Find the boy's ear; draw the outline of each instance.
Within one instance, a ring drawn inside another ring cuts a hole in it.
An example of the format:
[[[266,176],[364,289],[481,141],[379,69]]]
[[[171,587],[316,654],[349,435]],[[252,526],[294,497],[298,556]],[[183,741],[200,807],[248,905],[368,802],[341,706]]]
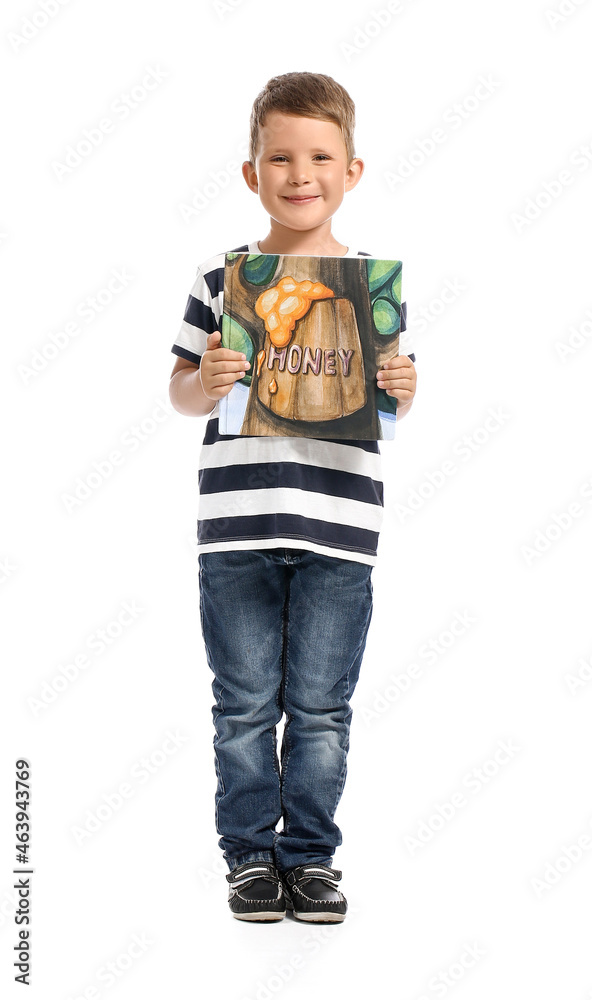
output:
[[[354,158],[349,165],[346,177],[345,190],[348,191],[355,187],[363,174],[365,165],[363,160],[359,158]]]
[[[248,186],[253,193],[258,193],[258,180],[255,168],[249,160],[242,163],[242,174]]]

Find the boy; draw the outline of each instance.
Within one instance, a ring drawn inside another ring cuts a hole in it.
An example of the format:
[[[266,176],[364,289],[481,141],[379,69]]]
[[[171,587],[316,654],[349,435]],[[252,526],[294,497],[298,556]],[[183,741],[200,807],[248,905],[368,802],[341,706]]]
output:
[[[331,868],[333,851],[343,841],[333,818],[344,787],[351,715],[350,699],[356,685],[372,612],[372,573],[383,509],[379,445],[372,441],[332,441],[293,437],[221,436],[218,432],[218,402],[250,366],[244,354],[220,347],[225,255],[220,253],[200,266],[188,300],[183,323],[172,350],[178,357],[170,381],[170,401],[181,414],[209,416],[200,457],[198,541],[201,625],[208,663],[213,673],[217,829],[228,868],[229,906],[236,919],[268,921],[282,919],[288,906],[299,920],[336,923],[344,919],[348,903],[336,885],[342,873]],[[344,88],[324,74],[291,72],[271,79],[255,100],[251,116],[249,160],[242,165],[243,176],[270,216],[270,231],[264,240],[237,247],[233,252],[342,256],[371,256],[340,244],[331,233],[331,217],[362,175],[364,162],[353,155],[354,104]],[[397,398],[397,420],[410,409],[417,381],[405,329],[406,303],[398,352],[376,375],[378,385]],[[285,711],[286,717],[279,765],[275,729]],[[283,816],[283,828],[278,834],[274,827]]]

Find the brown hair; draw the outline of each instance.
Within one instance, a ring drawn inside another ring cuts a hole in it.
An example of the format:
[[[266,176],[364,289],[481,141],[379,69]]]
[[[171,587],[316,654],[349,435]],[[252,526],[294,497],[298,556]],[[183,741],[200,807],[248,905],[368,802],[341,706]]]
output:
[[[355,105],[347,91],[330,76],[308,72],[290,72],[280,76],[272,77],[255,99],[250,118],[249,161],[254,167],[260,126],[264,125],[266,115],[271,112],[277,112],[333,122],[339,126],[346,146],[348,167],[355,155],[354,147]]]

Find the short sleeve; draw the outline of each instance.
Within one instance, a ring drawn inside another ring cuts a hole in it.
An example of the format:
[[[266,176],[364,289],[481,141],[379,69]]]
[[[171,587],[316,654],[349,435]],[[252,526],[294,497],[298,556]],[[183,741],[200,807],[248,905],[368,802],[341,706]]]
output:
[[[199,267],[188,298],[182,323],[174,343],[171,349],[173,353],[197,365],[201,364],[201,358],[207,347],[207,336],[213,332],[220,329],[217,315],[218,311],[217,304],[213,299],[210,284]]]

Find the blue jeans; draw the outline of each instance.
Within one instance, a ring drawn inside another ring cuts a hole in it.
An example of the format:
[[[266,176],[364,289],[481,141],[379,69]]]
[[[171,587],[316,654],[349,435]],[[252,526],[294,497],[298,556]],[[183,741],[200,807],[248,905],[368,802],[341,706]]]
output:
[[[199,555],[200,612],[207,660],[212,672],[215,765],[218,782],[215,797],[216,830],[221,834],[219,842],[230,870],[248,861],[272,861],[280,872],[311,862],[331,865],[334,850],[343,840],[333,817],[344,788],[352,711],[349,700],[357,682],[372,612],[372,566],[300,549],[277,548],[204,553]],[[281,772],[277,754],[276,725],[286,713],[281,750]],[[283,816],[283,829],[276,833],[276,825]]]

